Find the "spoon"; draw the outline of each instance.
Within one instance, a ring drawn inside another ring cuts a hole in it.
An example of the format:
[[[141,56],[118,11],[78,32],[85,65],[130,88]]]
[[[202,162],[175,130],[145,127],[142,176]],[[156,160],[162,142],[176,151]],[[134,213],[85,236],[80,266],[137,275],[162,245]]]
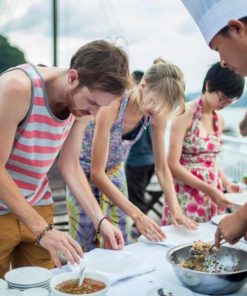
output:
[[[79,288],[82,284],[84,279],[86,266],[82,266],[84,267],[81,267],[80,272],[80,279],[78,285]]]
[[[160,296],[173,296],[173,293],[168,290],[165,290],[161,288],[159,288],[158,291],[157,291]]]
[[[215,246],[215,244],[211,244],[213,245],[207,250],[207,254],[210,254]],[[226,243],[225,239],[224,241],[223,239],[220,243],[220,246]]]

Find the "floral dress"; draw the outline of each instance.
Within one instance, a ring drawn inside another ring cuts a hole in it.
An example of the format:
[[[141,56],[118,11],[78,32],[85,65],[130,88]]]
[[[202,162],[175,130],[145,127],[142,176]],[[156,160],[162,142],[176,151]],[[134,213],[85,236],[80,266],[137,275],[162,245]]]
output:
[[[202,105],[202,97],[196,103],[193,115],[193,121],[191,130],[186,133],[183,143],[182,152],[180,162],[188,171],[198,178],[220,190],[223,191],[222,179],[216,163],[216,155],[220,152],[221,142],[219,135],[219,115],[213,110],[213,117],[214,135],[203,138],[199,136],[200,132],[200,128]],[[203,192],[189,186],[178,180],[174,179],[175,188],[180,206],[186,216],[195,221],[201,223],[209,221],[212,216],[225,213],[225,208],[220,208]],[[168,207],[165,203],[164,208],[164,215],[162,223],[164,225],[170,224],[171,222],[170,212]]]

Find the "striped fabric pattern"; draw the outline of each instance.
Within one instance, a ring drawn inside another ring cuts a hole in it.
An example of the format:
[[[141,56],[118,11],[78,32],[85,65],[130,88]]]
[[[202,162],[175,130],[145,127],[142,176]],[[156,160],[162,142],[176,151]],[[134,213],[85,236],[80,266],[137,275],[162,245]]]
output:
[[[23,71],[30,79],[32,86],[32,99],[29,111],[23,123],[18,127],[13,147],[8,161],[6,165],[6,169],[13,179],[30,205],[48,205],[52,203],[52,195],[48,183],[47,174],[68,134],[75,118],[71,115],[65,120],[61,120],[56,117],[49,108],[47,96],[45,89],[44,82],[37,70],[32,64],[25,64],[9,70],[10,71],[16,69]],[[10,212],[7,206],[2,202],[0,197],[0,215]]]

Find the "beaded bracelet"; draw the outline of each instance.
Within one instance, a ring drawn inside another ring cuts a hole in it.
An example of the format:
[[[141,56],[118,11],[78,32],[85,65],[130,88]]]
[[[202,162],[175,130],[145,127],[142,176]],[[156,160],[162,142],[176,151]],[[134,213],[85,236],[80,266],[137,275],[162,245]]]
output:
[[[36,238],[35,241],[36,244],[39,245],[41,240],[45,235],[47,232],[53,229],[53,224],[48,224],[41,232]]]
[[[97,228],[97,234],[100,234],[100,227],[104,219],[108,219],[107,218],[105,215],[100,221]]]

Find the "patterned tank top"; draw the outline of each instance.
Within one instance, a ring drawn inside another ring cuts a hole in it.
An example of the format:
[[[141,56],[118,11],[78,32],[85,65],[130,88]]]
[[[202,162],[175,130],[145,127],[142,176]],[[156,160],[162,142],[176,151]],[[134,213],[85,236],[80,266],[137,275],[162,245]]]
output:
[[[52,203],[52,195],[48,183],[47,174],[68,134],[74,120],[73,114],[65,120],[60,120],[53,114],[49,107],[48,100],[45,88],[44,82],[36,68],[32,65],[28,64],[24,64],[8,70],[9,71],[18,69],[26,74],[29,78],[31,82],[31,87],[32,91],[30,108],[26,117],[22,123],[18,127],[9,159],[6,165],[6,169],[15,182],[30,205],[47,205]],[[3,203],[0,197],[0,215],[5,214],[10,212],[6,204]]]
[[[151,121],[151,117],[149,116],[144,117],[143,124],[139,131],[134,139],[130,140],[125,140],[122,138],[123,134],[123,126],[124,116],[127,106],[129,98],[122,98],[117,119],[113,125],[111,129],[110,136],[109,153],[107,162],[106,167],[106,172],[122,162],[126,160],[130,149],[135,142],[138,141],[142,134],[144,129],[149,125]],[[82,145],[82,149],[80,157],[80,162],[86,174],[88,175],[90,174],[91,158],[91,149],[93,137],[95,126],[95,121],[93,120],[88,123],[88,124],[85,130]]]

